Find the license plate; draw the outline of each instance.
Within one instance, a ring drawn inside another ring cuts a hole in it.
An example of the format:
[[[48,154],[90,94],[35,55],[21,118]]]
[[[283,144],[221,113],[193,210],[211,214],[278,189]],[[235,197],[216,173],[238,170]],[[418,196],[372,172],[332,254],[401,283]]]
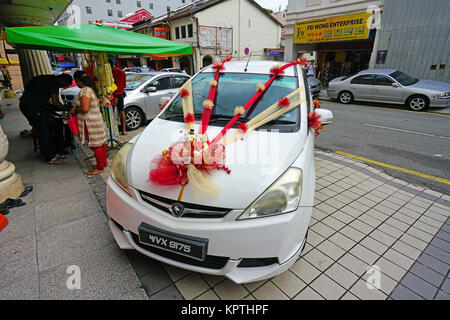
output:
[[[205,260],[207,249],[208,239],[199,238],[177,234],[162,230],[143,223],[139,227],[139,241],[144,244],[148,245],[171,252],[188,257],[198,260],[203,261]]]

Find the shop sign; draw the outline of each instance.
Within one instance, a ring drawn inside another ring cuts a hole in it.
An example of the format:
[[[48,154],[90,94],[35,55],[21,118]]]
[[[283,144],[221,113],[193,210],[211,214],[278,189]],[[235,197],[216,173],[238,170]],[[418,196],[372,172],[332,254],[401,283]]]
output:
[[[299,44],[314,43],[335,41],[339,41],[359,39],[367,39],[369,36],[369,29],[371,13],[363,12],[365,13],[360,13],[334,17],[298,22],[295,24],[294,43]]]
[[[165,39],[167,40],[168,38],[168,34],[170,31],[169,29],[163,28],[154,28],[154,37]]]
[[[385,50],[381,50],[377,52],[377,57],[376,64],[385,64],[387,53],[389,51]]]

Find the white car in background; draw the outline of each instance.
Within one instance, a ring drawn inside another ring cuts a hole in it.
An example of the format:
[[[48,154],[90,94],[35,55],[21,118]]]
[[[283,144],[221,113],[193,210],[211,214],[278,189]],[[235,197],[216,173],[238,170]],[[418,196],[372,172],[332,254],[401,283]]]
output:
[[[161,98],[170,98],[177,93],[179,88],[191,77],[183,73],[161,72],[152,72],[150,73],[128,73],[126,76],[127,81],[125,91],[126,95],[124,102],[127,130],[133,130],[137,129],[144,124],[158,115],[161,112],[159,103]],[[76,98],[81,88],[76,86],[61,91],[60,93],[64,104],[74,106]]]
[[[284,96],[302,86],[307,100],[297,108],[250,133],[243,139],[227,147],[226,151],[225,164],[232,171],[229,175],[224,172],[211,173],[212,178],[221,189],[219,197],[196,197],[189,185],[184,191],[182,200],[177,200],[181,186],[163,186],[149,182],[149,170],[151,162],[173,143],[183,138],[186,131],[180,95],[174,96],[159,114],[140,135],[134,138],[121,149],[113,160],[111,174],[107,184],[107,211],[110,229],[120,248],[136,250],[145,255],[168,264],[196,272],[225,276],[237,283],[251,282],[275,276],[290,268],[304,248],[314,200],[315,186],[314,143],[315,137],[314,130],[308,127],[308,113],[314,110],[305,74],[301,67],[296,66],[285,70],[284,74],[276,79],[255,107],[242,121],[251,119]],[[265,83],[271,76],[270,69],[281,63],[268,61],[250,62],[246,68],[247,61],[227,63],[218,83],[216,101],[207,133],[212,140],[234,116],[235,107],[246,103],[255,92],[258,83]],[[198,132],[204,100],[208,93],[215,72],[210,65],[194,76],[192,82],[195,119],[195,132]],[[251,148],[256,160],[232,161],[250,147],[266,143],[275,138],[277,149]],[[329,110],[317,109],[324,125],[332,122],[332,114]],[[279,156],[271,161],[261,161],[269,154],[274,155],[278,150]],[[266,136],[266,142],[260,142],[261,134]],[[231,131],[235,131],[239,121]]]
[[[396,69],[372,69],[359,72],[358,74],[348,77],[338,77],[329,82],[327,92],[329,97],[333,99],[337,99],[340,103],[347,104],[357,101],[366,101],[397,104],[404,104],[414,111],[423,111],[430,107],[446,107],[450,106],[450,84],[445,82],[417,79],[406,74]]]

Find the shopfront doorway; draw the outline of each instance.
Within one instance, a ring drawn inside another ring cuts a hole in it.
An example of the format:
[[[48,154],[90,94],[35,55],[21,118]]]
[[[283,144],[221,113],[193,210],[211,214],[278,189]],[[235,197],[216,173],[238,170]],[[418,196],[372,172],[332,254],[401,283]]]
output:
[[[349,76],[357,73],[362,70],[368,69],[373,45],[373,41],[352,41],[348,42],[342,42],[319,44],[317,45],[318,59],[318,66],[319,72],[317,72],[319,78],[324,86],[327,86],[330,81],[335,78],[341,76]]]

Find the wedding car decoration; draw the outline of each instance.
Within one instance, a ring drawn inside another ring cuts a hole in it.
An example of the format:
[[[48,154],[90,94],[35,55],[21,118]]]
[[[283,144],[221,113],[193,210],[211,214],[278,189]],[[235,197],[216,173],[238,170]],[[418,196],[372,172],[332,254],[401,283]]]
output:
[[[267,90],[276,78],[284,74],[285,69],[298,65],[307,66],[307,60],[300,58],[282,66],[278,65],[270,70],[272,75],[266,83],[257,85],[255,94],[247,102],[244,106],[235,106],[234,116],[224,127],[215,138],[210,141],[206,133],[215,101],[216,91],[219,81],[220,72],[225,70],[225,64],[233,58],[229,56],[222,61],[216,62],[212,67],[215,71],[213,80],[209,82],[210,88],[208,94],[203,102],[203,110],[200,120],[199,130],[196,134],[194,129],[195,115],[191,80],[187,81],[180,90],[186,132],[183,140],[172,145],[162,152],[160,156],[153,160],[152,168],[149,175],[149,181],[155,184],[181,186],[178,201],[182,198],[183,192],[187,184],[191,185],[193,193],[202,193],[217,196],[220,190],[211,177],[211,172],[215,170],[221,170],[231,175],[231,170],[225,166],[225,150],[227,146],[267,123],[274,120],[300,106],[306,99],[303,87],[297,89],[270,106],[247,122],[240,123],[234,132],[227,135],[229,131],[243,114],[252,107]],[[313,112],[308,115],[308,125],[317,132],[321,125],[318,114]]]

